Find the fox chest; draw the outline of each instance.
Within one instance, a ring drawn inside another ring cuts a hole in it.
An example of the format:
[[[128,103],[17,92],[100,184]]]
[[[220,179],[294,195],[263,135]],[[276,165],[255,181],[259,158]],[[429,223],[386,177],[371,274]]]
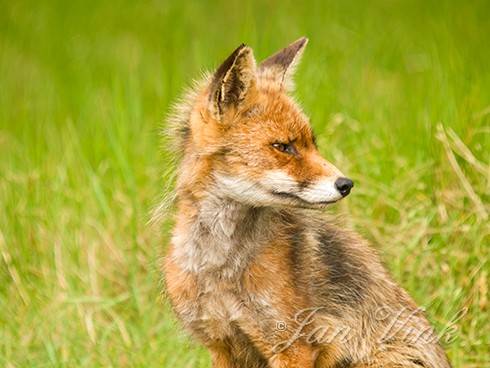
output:
[[[233,331],[233,323],[241,319],[243,315],[243,303],[236,287],[230,283],[219,280],[213,275],[180,274],[183,280],[175,279],[173,285],[167,285],[168,290],[174,291],[170,296],[175,310],[183,323],[193,334],[204,339],[220,340],[232,335]]]
[[[189,227],[176,230],[172,239],[172,247],[168,258],[171,264],[167,269],[167,287],[170,291],[168,279],[174,279],[175,290],[172,297],[174,308],[183,322],[194,334],[219,339],[230,335],[235,322],[245,317],[251,305],[245,305],[249,299],[242,296],[247,295],[242,278],[263,242],[260,236],[256,236],[256,223],[262,223],[257,213],[244,210],[232,203],[209,203],[200,210],[201,216]]]
[[[232,327],[233,323],[239,321],[243,315],[243,304],[236,290],[230,286],[209,279],[204,282],[207,285],[201,285],[200,294],[193,309],[193,315],[190,319],[190,328],[199,334],[203,332],[208,338],[215,339],[222,339],[233,334]]]
[[[241,293],[240,271],[228,265],[223,257],[223,253],[214,255],[212,251],[205,254],[199,255],[197,250],[187,252],[185,257],[178,251],[171,251],[167,257],[165,268],[167,288],[174,309],[183,323],[195,335],[204,339],[222,339],[233,334],[233,322],[238,321],[243,315],[244,302]]]

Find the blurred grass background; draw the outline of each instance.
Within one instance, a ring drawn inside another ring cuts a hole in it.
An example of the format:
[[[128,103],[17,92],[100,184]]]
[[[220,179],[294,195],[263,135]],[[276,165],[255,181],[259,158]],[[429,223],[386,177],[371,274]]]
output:
[[[396,278],[414,297],[441,333],[460,310],[468,311],[452,327],[445,345],[455,367],[490,367],[489,267],[490,117],[490,4],[486,1],[234,1],[40,1],[1,1],[0,6],[0,367],[210,367],[206,351],[187,339],[161,297],[159,263],[168,234],[168,225],[156,230],[147,225],[150,209],[157,203],[167,179],[161,174],[172,169],[159,148],[158,132],[170,104],[185,86],[203,70],[215,68],[241,41],[253,46],[259,60],[305,34],[311,39],[297,76],[297,96],[312,119],[323,154],[357,181],[353,195],[331,210],[341,213],[377,247]]]

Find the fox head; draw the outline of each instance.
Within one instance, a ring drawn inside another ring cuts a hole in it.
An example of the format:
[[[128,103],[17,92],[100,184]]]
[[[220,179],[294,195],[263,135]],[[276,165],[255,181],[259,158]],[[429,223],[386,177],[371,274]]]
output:
[[[321,157],[317,148],[314,135],[307,118],[289,94],[292,89],[292,74],[307,43],[307,38],[301,38],[257,65],[251,47],[240,45],[221,65],[194,98],[188,109],[183,144],[184,154],[179,183],[180,190],[192,191],[195,197],[210,195],[225,197],[253,206],[260,206],[321,208],[348,195],[354,183],[347,178],[332,164]]]

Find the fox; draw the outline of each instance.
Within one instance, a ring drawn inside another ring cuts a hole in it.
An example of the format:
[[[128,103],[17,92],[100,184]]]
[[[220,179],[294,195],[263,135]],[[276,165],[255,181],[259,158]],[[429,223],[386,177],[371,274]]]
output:
[[[251,48],[242,44],[212,73],[206,75],[186,93],[170,114],[169,125],[178,158],[176,173],[174,223],[163,264],[163,276],[170,305],[186,331],[209,350],[213,368],[397,368],[448,368],[450,364],[437,335],[424,314],[404,289],[395,282],[383,265],[377,252],[359,235],[325,209],[349,195],[354,186],[353,181],[320,155],[309,119],[293,97],[294,85],[293,75],[309,39],[302,37],[258,64]]]

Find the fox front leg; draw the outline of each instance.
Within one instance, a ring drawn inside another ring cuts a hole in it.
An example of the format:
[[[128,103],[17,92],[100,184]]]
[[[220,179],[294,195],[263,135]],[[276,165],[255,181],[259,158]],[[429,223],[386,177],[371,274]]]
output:
[[[234,362],[233,356],[228,346],[222,343],[215,343],[208,346],[211,355],[212,365],[213,368],[238,368]]]
[[[269,362],[271,368],[314,368],[318,354],[318,349],[309,345],[298,342],[293,344],[285,350],[270,357]]]

